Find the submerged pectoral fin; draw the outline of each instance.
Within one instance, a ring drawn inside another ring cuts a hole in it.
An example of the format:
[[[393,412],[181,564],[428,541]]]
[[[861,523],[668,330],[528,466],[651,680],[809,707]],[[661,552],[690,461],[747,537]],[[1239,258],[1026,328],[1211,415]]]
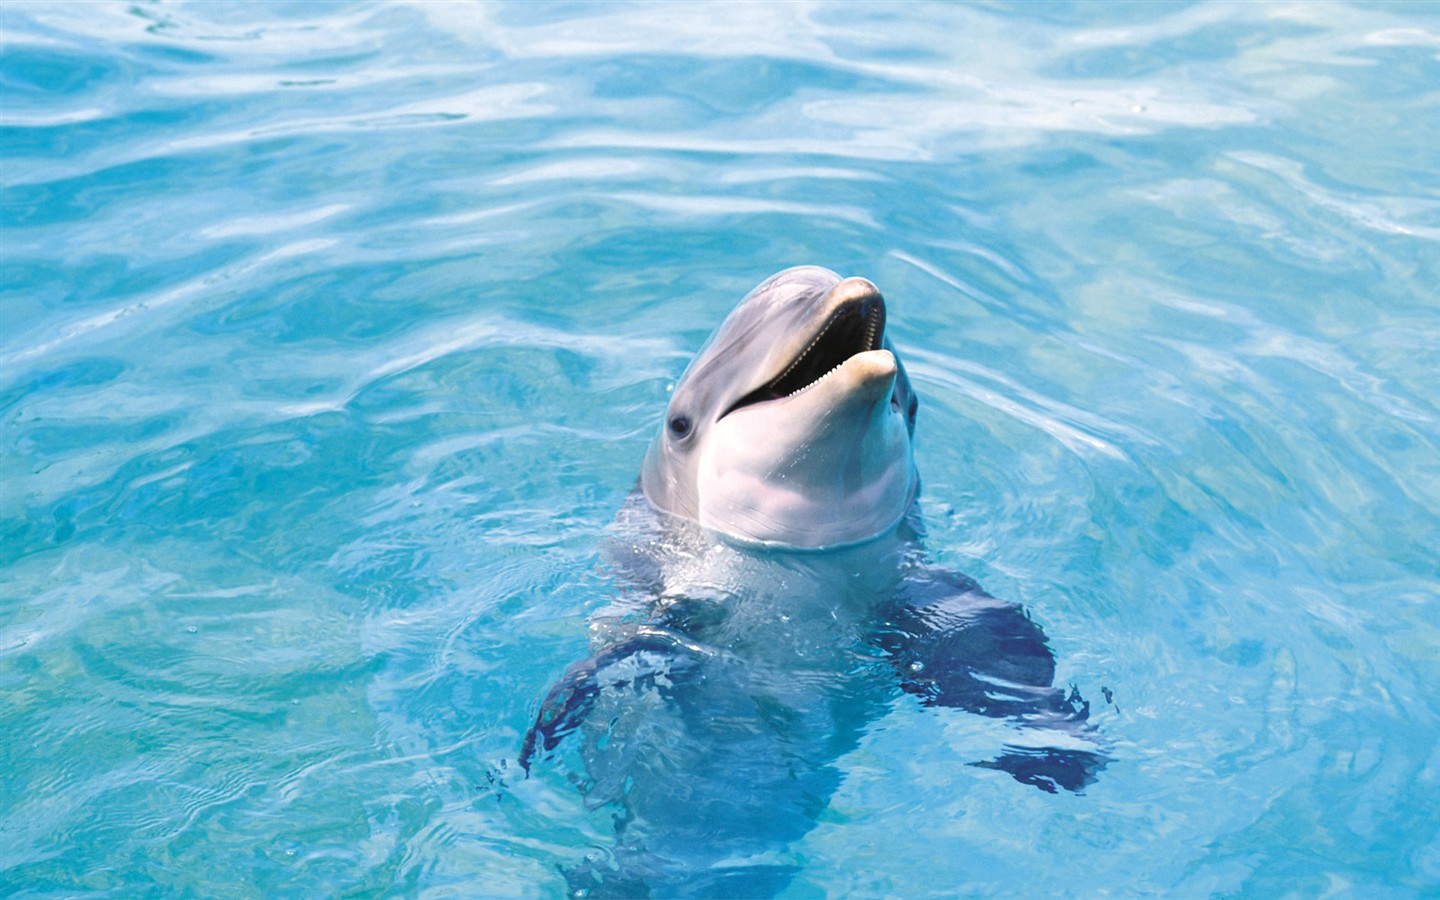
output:
[[[1109,762],[1101,735],[1088,721],[1090,705],[1072,685],[1068,693],[1052,686],[1036,696],[1032,711],[1015,718],[1017,722],[1033,735],[1050,735],[1038,746],[1007,743],[995,759],[971,763],[975,766],[1007,772],[1017,781],[1053,794],[1060,788],[1077,794],[1097,780],[1098,774]],[[1053,746],[1062,742],[1070,746]]]
[[[1057,793],[1057,787],[1074,793],[1081,793],[1083,789],[1097,780],[1099,771],[1105,768],[1109,760],[1101,752],[1064,748],[1026,748],[1007,745],[1005,751],[994,759],[971,763],[976,767],[993,769],[1007,772],[1018,782],[1036,787],[1048,793]]]
[[[549,753],[555,749],[564,736],[575,729],[594,705],[599,689],[595,676],[597,665],[595,659],[588,659],[570,666],[560,680],[550,688],[541,704],[535,720],[525,735],[518,763],[528,776],[531,763],[538,753]]]
[[[910,581],[906,595],[887,606],[878,640],[901,676],[903,689],[920,696],[926,705],[949,706],[996,717],[1025,716],[1058,704],[1064,697],[1052,687],[1055,663],[1042,630],[1017,605],[992,598],[966,577],[933,569]]]
[[[668,629],[650,625],[636,625],[620,630],[616,640],[591,658],[571,665],[542,700],[534,722],[526,733],[519,759],[520,766],[528,774],[533,760],[553,751],[567,735],[582,724],[604,689],[625,687],[640,683],[656,683],[657,677],[672,684],[688,676],[711,651]]]
[[[999,757],[974,765],[1006,771],[1018,781],[1052,792],[1058,787],[1077,792],[1092,782],[1108,760],[1097,744],[1098,735],[1088,723],[1089,705],[1073,687],[1069,693],[1054,686],[1055,662],[1043,632],[1018,605],[989,596],[970,578],[941,570],[926,570],[909,581],[907,594],[884,609],[884,625],[876,639],[900,675],[902,690],[918,695],[924,705],[954,707],[982,715],[1007,719],[1030,732],[1053,732],[1082,747],[1028,747],[1007,744]]]

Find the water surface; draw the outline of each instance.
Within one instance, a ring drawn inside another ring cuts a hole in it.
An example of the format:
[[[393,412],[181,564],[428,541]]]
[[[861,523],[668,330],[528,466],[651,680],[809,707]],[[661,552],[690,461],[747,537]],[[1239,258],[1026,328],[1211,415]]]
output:
[[[968,762],[997,740],[997,723],[896,698],[842,759],[840,785],[808,834],[772,855],[797,869],[783,896],[1203,894],[1416,896],[1440,893],[1440,390],[1440,15],[1424,4],[222,4],[10,2],[0,12],[0,886],[22,895],[561,895],[562,870],[610,847],[612,824],[554,767],[522,779],[514,761],[538,698],[586,648],[586,615],[614,599],[600,547],[683,364],[738,297],[780,267],[809,262],[876,281],[922,401],[918,438],[930,556],[1028,609],[1050,638],[1063,681],[1089,697],[1114,759],[1085,794],[1045,794]]]

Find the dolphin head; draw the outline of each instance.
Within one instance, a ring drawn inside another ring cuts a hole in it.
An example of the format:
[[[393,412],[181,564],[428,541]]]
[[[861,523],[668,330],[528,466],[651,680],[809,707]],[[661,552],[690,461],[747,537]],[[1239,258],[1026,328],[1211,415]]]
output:
[[[648,450],[640,479],[645,496],[658,509],[745,542],[813,549],[858,543],[886,533],[899,522],[915,497],[918,481],[911,452],[917,403],[904,370],[885,332],[885,303],[876,286],[863,278],[842,278],[827,269],[806,266],[788,269],[771,277],[748,294],[707,341],[675,387],[660,430]]]

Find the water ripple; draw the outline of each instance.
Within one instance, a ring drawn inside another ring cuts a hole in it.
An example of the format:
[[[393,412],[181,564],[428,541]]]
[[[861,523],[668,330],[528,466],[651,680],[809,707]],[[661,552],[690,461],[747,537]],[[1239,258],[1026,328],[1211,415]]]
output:
[[[615,809],[594,809],[562,772],[523,777],[513,762],[538,696],[587,647],[586,616],[620,591],[601,548],[677,375],[736,298],[779,267],[812,262],[877,281],[891,306],[889,329],[922,396],[918,436],[928,554],[1026,607],[1113,747],[1115,762],[1085,797],[1046,797],[960,761],[1015,735],[898,699],[833,767],[841,785],[804,839],[770,854],[795,865],[790,893],[925,896],[961,883],[973,894],[1434,894],[1440,875],[1430,793],[1437,776],[1440,421],[1435,92],[1440,29],[1419,5],[1209,4],[1127,6],[890,4],[11,3],[0,13],[0,601],[0,883],[25,893],[209,896],[564,891],[558,870],[614,857]]]

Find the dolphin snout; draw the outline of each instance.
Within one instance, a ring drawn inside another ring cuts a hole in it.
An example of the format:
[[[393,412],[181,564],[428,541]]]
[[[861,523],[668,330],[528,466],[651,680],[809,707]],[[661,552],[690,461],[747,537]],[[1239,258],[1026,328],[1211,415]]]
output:
[[[884,300],[878,288],[869,280],[859,277],[851,277],[838,282],[828,295],[833,306],[848,303],[857,303],[862,316],[869,316],[877,305],[883,310]]]

